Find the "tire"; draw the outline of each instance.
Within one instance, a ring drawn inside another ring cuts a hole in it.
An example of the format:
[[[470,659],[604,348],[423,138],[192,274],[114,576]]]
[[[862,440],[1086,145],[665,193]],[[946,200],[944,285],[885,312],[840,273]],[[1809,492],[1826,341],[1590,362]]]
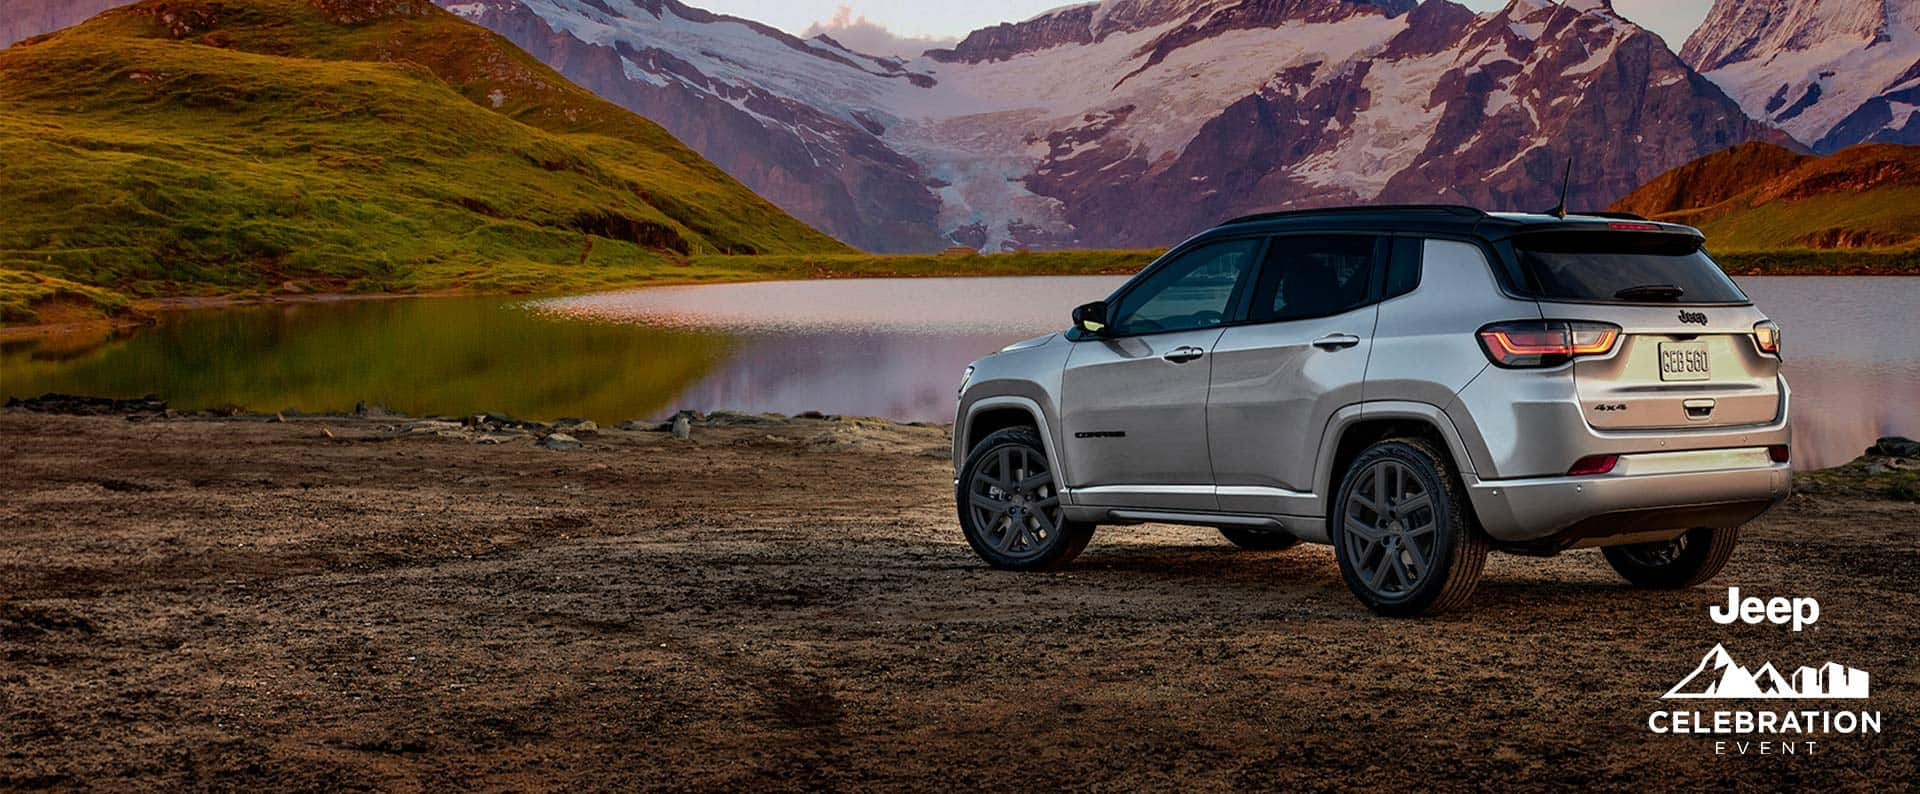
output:
[[[1224,538],[1241,549],[1252,551],[1270,551],[1287,549],[1299,544],[1299,538],[1284,532],[1267,532],[1222,527],[1218,530]]]
[[[1738,540],[1738,527],[1690,529],[1673,541],[1605,547],[1601,550],[1609,565],[1633,586],[1654,589],[1682,589],[1705,583],[1721,572],[1730,558]]]
[[[1331,510],[1329,533],[1345,581],[1356,597],[1377,614],[1400,617],[1435,614],[1459,607],[1471,596],[1481,577],[1490,543],[1471,516],[1464,490],[1446,453],[1425,439],[1397,438],[1380,442],[1361,452],[1344,474]]]
[[[956,506],[963,533],[976,554],[995,569],[1029,571],[1054,570],[1065,566],[1087,546],[1095,527],[1091,524],[1066,520],[1042,441],[1032,428],[1012,428],[993,433],[980,441],[965,458],[956,487]]]

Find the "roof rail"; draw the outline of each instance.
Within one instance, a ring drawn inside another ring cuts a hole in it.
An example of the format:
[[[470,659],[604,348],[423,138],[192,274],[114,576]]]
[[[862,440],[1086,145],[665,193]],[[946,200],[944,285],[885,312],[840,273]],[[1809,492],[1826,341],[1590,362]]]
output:
[[[1486,216],[1484,211],[1471,206],[1447,204],[1379,204],[1332,207],[1259,213],[1242,216],[1226,221],[1224,225],[1299,217],[1397,212],[1425,212],[1444,213],[1458,216],[1478,218]]]

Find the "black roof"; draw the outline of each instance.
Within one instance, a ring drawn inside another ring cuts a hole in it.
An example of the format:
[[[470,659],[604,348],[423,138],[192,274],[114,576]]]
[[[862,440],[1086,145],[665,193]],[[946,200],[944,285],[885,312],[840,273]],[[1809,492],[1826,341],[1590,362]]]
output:
[[[1310,229],[1388,231],[1469,236],[1500,239],[1525,231],[1543,231],[1556,228],[1575,229],[1608,229],[1657,232],[1683,234],[1700,237],[1702,233],[1692,227],[1653,221],[1630,213],[1598,212],[1569,213],[1565,217],[1544,213],[1488,212],[1471,206],[1443,204],[1349,206],[1262,213],[1234,218],[1205,233],[1258,229],[1276,231]]]

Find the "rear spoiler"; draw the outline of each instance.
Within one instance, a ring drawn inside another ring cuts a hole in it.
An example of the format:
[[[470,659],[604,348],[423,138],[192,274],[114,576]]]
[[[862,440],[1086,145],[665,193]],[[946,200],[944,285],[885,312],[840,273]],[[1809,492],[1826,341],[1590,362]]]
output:
[[[1696,245],[1704,244],[1705,236],[1700,230],[1692,226],[1648,220],[1637,216],[1619,217],[1625,213],[1612,214],[1569,215],[1566,219],[1550,223],[1534,223],[1509,229],[1501,240],[1540,234],[1576,232],[1595,233],[1632,233],[1669,235],[1689,237],[1696,241]]]

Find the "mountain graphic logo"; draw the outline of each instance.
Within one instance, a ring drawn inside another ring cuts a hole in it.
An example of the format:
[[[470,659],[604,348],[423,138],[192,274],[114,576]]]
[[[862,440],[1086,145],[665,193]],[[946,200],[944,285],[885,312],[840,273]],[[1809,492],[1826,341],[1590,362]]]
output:
[[[1802,666],[1789,676],[1783,675],[1770,661],[1753,671],[1736,663],[1723,645],[1716,644],[1703,658],[1698,666],[1662,697],[1668,699],[1861,699],[1869,697],[1869,672],[1829,661],[1818,668]]]

